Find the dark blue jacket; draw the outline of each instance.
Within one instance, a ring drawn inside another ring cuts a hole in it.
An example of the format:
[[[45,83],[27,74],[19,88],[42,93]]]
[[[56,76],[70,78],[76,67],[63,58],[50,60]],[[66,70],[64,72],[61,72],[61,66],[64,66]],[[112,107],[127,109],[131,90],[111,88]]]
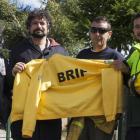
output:
[[[9,88],[12,89],[13,87],[14,80],[14,76],[12,74],[12,70],[16,63],[21,62],[25,63],[25,64],[34,59],[40,59],[49,58],[53,55],[57,53],[58,54],[59,54],[63,55],[68,56],[68,52],[62,47],[52,39],[51,38],[47,38],[50,40],[50,45],[49,47],[44,49],[43,52],[41,52],[40,47],[36,45],[34,45],[31,41],[31,39],[25,39],[23,42],[12,48],[10,55],[9,63],[7,69],[7,77],[6,75],[7,79]]]

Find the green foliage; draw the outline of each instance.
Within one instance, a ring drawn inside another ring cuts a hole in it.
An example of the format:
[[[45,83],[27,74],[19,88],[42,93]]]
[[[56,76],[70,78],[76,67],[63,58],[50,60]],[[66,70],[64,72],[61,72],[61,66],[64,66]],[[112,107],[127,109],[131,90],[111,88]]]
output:
[[[0,20],[2,20],[5,26],[4,32],[3,33],[3,37],[4,41],[3,48],[7,48],[7,49],[11,50],[12,47],[19,43],[26,37],[28,37],[28,33],[26,29],[24,24],[28,13],[30,11],[30,7],[21,5],[17,7],[17,3],[12,5],[7,2],[6,0],[2,0],[0,3],[1,7],[0,8],[0,12],[3,16],[0,17]],[[46,0],[40,0],[41,4],[42,2],[42,7],[43,5],[47,5],[45,9],[50,11],[51,16],[52,14],[53,27],[50,33],[49,32],[49,37],[53,38],[64,47],[69,51],[70,56],[76,57],[75,56],[79,50],[79,44],[81,44],[80,41],[75,40],[73,33],[74,27],[75,29],[75,24],[70,20],[63,14],[63,9],[60,3],[62,3],[62,1],[60,0],[53,0],[49,1],[46,3]],[[6,9],[7,6],[8,8],[8,10],[4,10]],[[80,45],[80,49],[82,46],[84,45]]]
[[[118,52],[122,50],[126,51],[130,48],[128,46],[133,44],[134,42],[134,38],[132,30],[133,28],[133,17],[136,12],[140,11],[140,4],[139,0],[106,0],[108,1],[102,0],[75,0],[76,1],[70,0],[64,0],[62,3],[63,10],[63,14],[67,17],[75,24],[75,28],[71,31],[73,31],[73,36],[78,40],[82,40],[86,43],[84,44],[89,44],[90,39],[87,33],[88,33],[91,22],[95,17],[100,16],[107,16],[110,20],[111,21],[113,34],[110,41],[108,43],[111,48],[117,48]]]
[[[26,37],[28,36],[27,30],[25,28],[25,20],[27,15],[30,10],[30,8],[29,6],[23,7],[22,5],[19,7],[18,7],[13,4],[8,4],[10,3],[6,0],[1,0],[0,3],[0,19],[5,27],[3,32],[3,36],[2,36],[4,41],[3,48],[5,48],[11,50],[11,48],[20,42]]]
[[[85,46],[80,42],[82,42],[81,40],[77,40],[74,35],[73,30],[75,30],[75,23],[66,16],[65,16],[64,12],[65,12],[62,5],[66,3],[61,0],[48,0],[47,4],[46,2],[45,4],[45,0],[40,0],[41,3],[47,6],[44,8],[49,11],[52,17],[53,27],[51,31],[48,36],[55,39],[56,41],[57,42],[61,44],[61,46],[63,46],[68,51],[70,56],[75,57],[79,51],[79,48],[83,49],[82,48]]]
[[[2,54],[5,58],[9,58],[9,52],[2,50],[0,50],[0,54]]]
[[[47,0],[39,0],[43,7],[45,5],[45,9],[49,11],[52,17],[53,24],[53,28],[49,34],[49,37],[53,38],[64,47],[69,51],[70,55],[74,57],[81,49],[85,47],[89,47],[91,42],[88,33],[91,22],[95,17],[100,16],[107,16],[111,22],[113,34],[108,44],[112,48],[116,49],[121,52],[123,49],[126,53],[129,48],[128,46],[133,44],[135,39],[132,31],[133,27],[133,16],[136,12],[140,11],[140,4],[139,0],[106,0],[108,1],[102,0]],[[28,33],[24,25],[27,15],[30,10],[30,6],[25,6],[21,5],[17,7],[17,5],[13,4],[9,4],[8,0],[0,0],[0,21],[5,27],[3,34],[4,43],[3,48],[11,49],[14,46],[23,40],[23,38],[28,37]]]
[[[110,5],[112,10],[111,11],[113,14],[110,19],[112,23],[113,34],[111,40],[110,45],[113,47],[115,44],[112,42],[116,42],[116,43],[118,50],[118,51],[125,50],[125,51],[128,50],[128,45],[130,44],[131,46],[134,42],[133,27],[133,17],[136,12],[140,11],[140,4],[138,0],[124,0],[118,1],[116,0],[114,5],[112,4]]]

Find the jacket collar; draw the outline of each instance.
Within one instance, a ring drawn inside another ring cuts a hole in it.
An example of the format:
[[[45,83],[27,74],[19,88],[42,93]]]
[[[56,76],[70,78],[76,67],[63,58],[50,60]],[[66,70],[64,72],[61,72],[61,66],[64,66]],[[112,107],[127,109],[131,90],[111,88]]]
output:
[[[50,46],[56,46],[61,45],[59,43],[55,42],[55,40],[51,38],[48,38],[50,42]]]
[[[131,46],[134,48],[138,50],[139,52],[140,50],[140,43],[135,44],[137,45]]]

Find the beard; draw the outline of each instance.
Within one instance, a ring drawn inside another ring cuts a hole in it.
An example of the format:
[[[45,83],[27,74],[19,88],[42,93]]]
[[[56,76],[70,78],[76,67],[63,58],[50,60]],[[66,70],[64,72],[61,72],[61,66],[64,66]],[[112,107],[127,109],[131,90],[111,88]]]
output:
[[[140,38],[138,38],[136,37],[137,42],[140,43]]]
[[[140,43],[140,39],[137,39],[137,42]]]
[[[43,38],[45,35],[46,37],[46,35],[43,30],[39,29],[37,29],[32,32],[34,33],[29,32],[30,35],[36,38]],[[41,31],[43,33],[39,34],[41,33],[36,33],[36,31]]]

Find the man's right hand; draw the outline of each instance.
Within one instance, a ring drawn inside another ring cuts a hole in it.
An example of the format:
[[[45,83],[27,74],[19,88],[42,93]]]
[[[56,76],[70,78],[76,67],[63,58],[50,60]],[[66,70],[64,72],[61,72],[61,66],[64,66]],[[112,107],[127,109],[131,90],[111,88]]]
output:
[[[17,72],[21,72],[25,70],[26,68],[26,64],[22,62],[17,62],[19,63],[16,63],[13,69],[14,74],[16,75]]]

